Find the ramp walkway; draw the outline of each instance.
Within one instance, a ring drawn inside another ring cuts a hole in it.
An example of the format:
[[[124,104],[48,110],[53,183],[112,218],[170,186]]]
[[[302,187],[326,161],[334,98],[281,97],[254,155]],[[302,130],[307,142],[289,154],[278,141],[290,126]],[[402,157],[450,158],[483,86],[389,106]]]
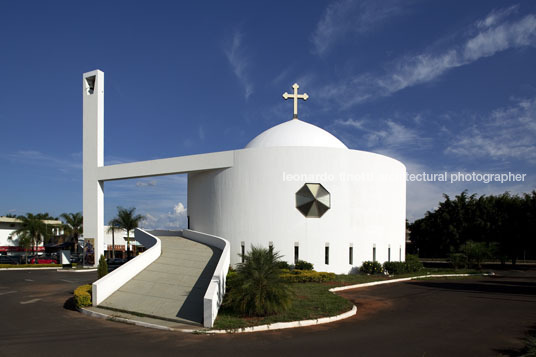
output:
[[[176,323],[187,324],[199,326],[203,324],[203,298],[222,252],[221,250],[183,237],[178,232],[175,236],[163,235],[157,231],[152,233],[161,240],[162,250],[160,257],[100,304],[98,308],[102,308],[142,315],[165,320]]]

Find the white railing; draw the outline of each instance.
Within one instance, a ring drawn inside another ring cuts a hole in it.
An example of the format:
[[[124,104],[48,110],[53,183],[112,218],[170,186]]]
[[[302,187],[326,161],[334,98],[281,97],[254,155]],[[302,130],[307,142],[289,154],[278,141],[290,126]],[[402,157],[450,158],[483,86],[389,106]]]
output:
[[[161,254],[161,243],[160,239],[141,229],[135,229],[135,240],[142,244],[147,250],[133,259],[122,265],[110,273],[106,275],[92,284],[92,298],[93,306],[97,306],[126,283],[157,259]]]
[[[215,320],[222,302],[225,293],[226,281],[226,276],[228,272],[230,264],[230,243],[226,240],[220,237],[190,230],[183,230],[183,237],[221,249],[222,253],[205,294],[203,304],[204,317],[203,322],[204,326],[209,328],[213,327],[214,320]]]

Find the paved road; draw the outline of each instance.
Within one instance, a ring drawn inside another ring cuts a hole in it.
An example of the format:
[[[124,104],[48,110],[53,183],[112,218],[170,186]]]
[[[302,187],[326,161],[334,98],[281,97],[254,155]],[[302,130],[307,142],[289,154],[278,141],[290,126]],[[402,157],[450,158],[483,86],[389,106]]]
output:
[[[505,354],[522,346],[522,339],[526,331],[536,323],[536,273],[519,271],[506,274],[502,277],[455,280],[430,280],[381,286],[343,292],[344,296],[358,304],[358,316],[328,325],[263,333],[216,336],[194,335],[154,330],[108,321],[93,319],[62,307],[76,285],[96,278],[92,273],[81,274],[49,272],[0,272],[0,314],[4,322],[0,325],[0,356],[30,355],[35,356],[106,355],[168,355],[283,356],[493,356]],[[22,304],[37,299],[41,300]]]

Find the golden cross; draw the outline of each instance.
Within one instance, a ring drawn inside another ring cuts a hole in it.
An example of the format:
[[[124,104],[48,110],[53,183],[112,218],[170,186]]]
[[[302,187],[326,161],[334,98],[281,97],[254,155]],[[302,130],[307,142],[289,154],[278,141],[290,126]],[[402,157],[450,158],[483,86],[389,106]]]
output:
[[[300,99],[307,100],[309,96],[308,95],[307,93],[302,94],[298,94],[298,91],[299,85],[296,83],[292,86],[294,90],[294,94],[288,94],[286,91],[283,95],[283,97],[286,101],[286,99],[293,98],[294,100],[294,110],[293,119],[298,119],[298,113],[297,115],[298,109],[297,110],[298,104],[298,99]]]

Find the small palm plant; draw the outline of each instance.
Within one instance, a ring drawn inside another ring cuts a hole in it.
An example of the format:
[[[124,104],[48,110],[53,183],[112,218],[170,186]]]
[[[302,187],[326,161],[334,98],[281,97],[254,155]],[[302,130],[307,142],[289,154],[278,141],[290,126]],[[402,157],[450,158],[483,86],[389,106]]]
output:
[[[26,216],[19,216],[18,218],[20,221],[20,228],[11,233],[11,239],[16,239],[13,237],[17,237],[18,239],[19,246],[24,248],[25,250],[29,247],[34,248],[34,254],[37,254],[39,244],[48,237],[47,227],[39,215],[34,215],[28,212]]]
[[[278,253],[266,248],[252,246],[250,251],[243,256],[243,263],[238,264],[236,270],[236,274],[228,296],[228,304],[236,311],[242,314],[250,316],[265,316],[285,311],[290,307],[291,303],[292,292],[288,284],[283,281],[280,276],[281,272],[278,266],[279,260],[282,256]]]

